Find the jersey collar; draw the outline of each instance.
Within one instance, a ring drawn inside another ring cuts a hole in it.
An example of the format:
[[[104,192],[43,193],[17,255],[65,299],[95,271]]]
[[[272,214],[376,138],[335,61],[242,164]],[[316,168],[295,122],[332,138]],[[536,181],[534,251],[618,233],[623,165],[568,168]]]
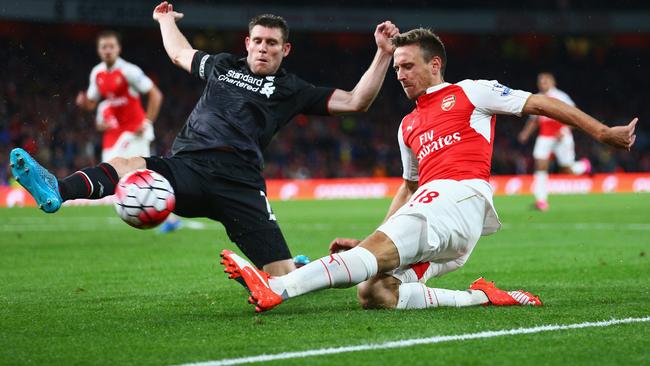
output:
[[[111,71],[119,67],[119,66],[123,61],[124,60],[120,57],[119,56],[111,67],[107,67],[109,66],[104,62],[107,71]]]
[[[450,85],[452,85],[451,84],[447,82],[444,82],[430,87],[426,90],[426,94],[430,94],[440,90]]]
[[[548,89],[544,94],[546,95],[555,93],[559,90],[555,87],[552,87]]]
[[[423,103],[427,103],[425,102],[430,99],[429,96],[434,93],[443,89],[446,87],[451,85],[450,83],[444,82],[427,88],[425,94],[421,95],[417,98],[416,105],[419,107],[423,107]]]

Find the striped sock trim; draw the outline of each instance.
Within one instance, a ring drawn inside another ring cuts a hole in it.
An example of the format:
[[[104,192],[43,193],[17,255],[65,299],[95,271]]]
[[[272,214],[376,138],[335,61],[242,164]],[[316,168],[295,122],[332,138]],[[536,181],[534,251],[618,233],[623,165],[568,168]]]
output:
[[[91,196],[94,190],[94,186],[88,175],[82,171],[78,171],[77,173],[81,174],[81,175],[85,182],[89,192],[88,191],[87,198],[88,198]]]
[[[100,163],[98,166],[100,167],[109,179],[110,180],[112,184],[116,185],[117,183],[113,176],[107,167],[108,164],[106,163]]]
[[[332,280],[331,275],[327,267],[327,266],[322,259],[318,260],[320,261],[324,268],[328,276],[329,284],[329,288],[333,287],[332,286]]]

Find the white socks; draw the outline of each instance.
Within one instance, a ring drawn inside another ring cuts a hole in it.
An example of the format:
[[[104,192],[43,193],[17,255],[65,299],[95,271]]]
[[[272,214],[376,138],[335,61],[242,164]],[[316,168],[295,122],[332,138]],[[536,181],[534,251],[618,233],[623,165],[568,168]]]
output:
[[[581,175],[585,173],[587,170],[588,165],[586,161],[586,159],[582,159],[578,161],[577,161],[572,164],[570,168],[573,174],[577,175]]]
[[[351,287],[368,279],[377,273],[378,266],[376,257],[369,251],[362,247],[356,247],[350,250],[328,256],[312,262],[286,275],[279,277],[273,277],[268,281],[272,291],[280,295],[285,299],[297,296],[320,289],[335,287]]]
[[[548,173],[545,171],[535,171],[534,176],[533,191],[536,201],[542,201],[546,202],[548,195],[548,190],[547,186],[548,184]]]
[[[459,307],[472,306],[484,304],[489,301],[487,295],[483,292],[479,290],[473,290],[459,291],[433,288],[429,288],[420,283],[402,283],[399,288],[399,296],[396,309],[420,309],[443,306],[448,307]]]
[[[376,257],[369,251],[362,247],[356,247],[350,250],[325,257],[312,262],[284,276],[269,278],[270,289],[285,299],[326,288],[339,287],[350,287],[360,283],[376,275],[378,267]],[[444,306],[451,307],[461,307],[485,304],[489,301],[485,293],[479,290],[458,291],[434,288],[429,288],[418,282],[412,283],[402,283],[399,288],[397,309],[419,309]]]

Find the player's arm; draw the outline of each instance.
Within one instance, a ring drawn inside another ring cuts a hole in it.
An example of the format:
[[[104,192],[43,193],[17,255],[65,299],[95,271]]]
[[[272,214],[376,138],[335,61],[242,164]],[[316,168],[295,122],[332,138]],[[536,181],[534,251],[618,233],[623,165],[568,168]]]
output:
[[[163,95],[159,88],[154,83],[144,72],[141,68],[133,64],[128,63],[124,65],[122,70],[130,88],[135,89],[139,94],[147,96],[146,117],[147,122],[152,123],[155,121],[158,116],[162,102]],[[143,124],[142,129],[146,128]]]
[[[530,115],[524,127],[520,132],[518,135],[518,141],[522,144],[526,143],[530,137],[535,131],[538,127],[539,123],[538,122],[538,116],[534,115]]]
[[[407,203],[418,188],[418,163],[416,157],[408,146],[404,142],[401,123],[398,132],[398,139],[403,167],[403,175],[404,181],[400,186],[394,196],[385,218],[382,222],[386,222],[396,211]],[[335,238],[330,244],[329,250],[331,254],[341,251],[348,250],[357,246],[361,241],[357,239],[345,238]]]
[[[146,116],[147,120],[153,123],[156,119],[159,113],[163,99],[163,95],[159,88],[154,84],[151,88],[147,94],[147,101]]]
[[[418,188],[419,175],[417,158],[414,153],[404,140],[404,138],[402,122],[399,127],[397,137],[403,169],[402,177],[404,181],[393,198],[383,222],[385,222],[400,208],[409,201],[413,194]]]
[[[183,18],[183,14],[174,11],[172,5],[165,1],[155,7],[153,14],[153,19],[159,23],[164,47],[169,57],[174,64],[190,72],[193,57],[197,50],[193,49],[187,39],[180,31],[176,24],[177,21]]]
[[[95,109],[97,107],[98,101],[94,100],[88,98],[85,91],[79,91],[76,98],[76,104],[78,107],[87,111],[91,111]]]
[[[398,189],[393,199],[386,215],[383,222],[385,222],[400,208],[409,201],[413,194],[418,188],[418,181],[414,181],[406,179],[404,181]]]
[[[399,29],[394,24],[389,21],[385,21],[377,26],[374,35],[377,46],[377,51],[371,64],[352,91],[345,91],[337,88],[333,93],[328,103],[328,111],[332,114],[336,114],[367,111],[379,92],[385,78],[386,72],[391,62],[393,50],[393,46],[390,39],[399,33]]]
[[[622,126],[609,127],[601,123],[579,109],[557,99],[539,95],[531,95],[527,100],[523,109],[523,113],[547,116],[561,122],[581,129],[600,142],[604,143],[617,148],[623,148],[629,150],[637,137],[634,133],[638,118],[634,118],[629,124]]]
[[[383,222],[385,222],[400,208],[409,201],[413,194],[418,189],[418,182],[405,179],[404,181],[398,189],[392,201],[385,218],[384,218]],[[331,254],[351,249],[357,246],[362,240],[347,238],[335,238],[330,244],[329,250]]]
[[[95,80],[96,76],[96,69],[93,69],[90,75],[89,82],[89,88],[85,91],[81,91],[78,93],[75,101],[77,106],[82,109],[89,111],[93,111],[97,107],[100,96],[99,90]]]

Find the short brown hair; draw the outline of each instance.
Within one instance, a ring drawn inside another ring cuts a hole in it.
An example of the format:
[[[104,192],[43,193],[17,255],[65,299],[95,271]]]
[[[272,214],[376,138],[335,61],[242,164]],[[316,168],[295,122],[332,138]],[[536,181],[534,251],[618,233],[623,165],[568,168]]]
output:
[[[121,37],[119,33],[113,30],[104,30],[97,35],[96,41],[99,42],[100,39],[110,38],[114,38],[117,40],[118,44],[121,44]]]
[[[552,72],[545,70],[538,73],[538,78],[542,76],[547,76],[551,78],[554,82],[556,80],[554,74]]]
[[[440,57],[442,62],[441,69],[441,76],[443,76],[446,68],[447,60],[445,48],[443,43],[438,36],[429,29],[423,28],[417,28],[398,35],[392,38],[392,42],[395,47],[399,47],[416,44],[420,47],[425,62],[429,62],[435,56]]]
[[[288,42],[289,36],[289,27],[285,19],[280,16],[275,15],[271,14],[262,14],[254,17],[250,20],[249,25],[249,33],[251,32],[254,26],[259,25],[268,28],[279,28],[282,33],[283,42]]]

